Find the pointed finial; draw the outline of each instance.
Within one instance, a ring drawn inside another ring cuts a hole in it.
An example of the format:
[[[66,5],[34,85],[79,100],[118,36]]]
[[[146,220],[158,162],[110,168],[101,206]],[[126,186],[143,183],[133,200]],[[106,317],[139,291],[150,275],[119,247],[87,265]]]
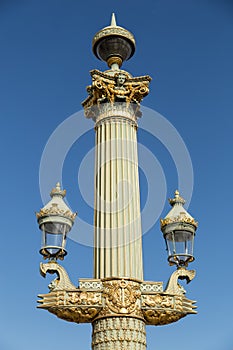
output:
[[[181,197],[179,192],[177,189],[175,192],[175,197],[173,199],[169,199],[169,202],[172,206],[177,203],[182,204],[182,205],[186,203],[185,202],[184,198]]]
[[[66,193],[66,190],[61,190],[60,182],[57,182],[56,185],[56,187],[52,189],[51,193],[50,194],[51,197],[57,196],[61,196],[62,198],[65,197]]]
[[[116,27],[117,26],[116,21],[115,13],[112,13],[111,22],[110,26],[112,27]]]

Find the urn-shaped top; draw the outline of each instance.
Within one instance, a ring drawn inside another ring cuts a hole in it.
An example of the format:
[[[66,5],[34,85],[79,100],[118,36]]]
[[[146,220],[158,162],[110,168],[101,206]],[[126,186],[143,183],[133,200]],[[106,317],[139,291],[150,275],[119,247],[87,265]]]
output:
[[[127,60],[132,57],[135,51],[135,40],[133,34],[124,28],[121,27],[116,24],[115,14],[112,14],[112,18],[110,26],[105,27],[95,34],[93,39],[92,46],[93,52],[97,58],[101,60],[106,61],[109,67],[111,67],[115,64],[120,67],[122,65],[123,61]]]

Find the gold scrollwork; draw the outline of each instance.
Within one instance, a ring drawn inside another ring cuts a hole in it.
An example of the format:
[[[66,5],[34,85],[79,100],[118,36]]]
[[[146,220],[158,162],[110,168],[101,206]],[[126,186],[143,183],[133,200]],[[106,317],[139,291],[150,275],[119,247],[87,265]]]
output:
[[[141,282],[127,278],[117,279],[88,280],[88,282],[81,282],[83,288],[75,287],[71,282],[65,269],[55,262],[50,262],[46,264],[41,264],[41,273],[44,277],[47,272],[57,274],[58,278],[51,283],[49,294],[43,294],[39,295],[39,308],[45,309],[63,319],[71,322],[84,323],[93,322],[99,319],[104,319],[110,317],[122,317],[140,319],[148,325],[162,325],[177,321],[188,314],[195,314],[195,302],[186,298],[184,290],[178,284],[178,279],[186,279],[188,283],[195,275],[195,271],[191,271],[181,268],[174,272],[171,276],[165,291],[155,292],[153,288],[141,288]],[[149,284],[144,282],[145,285]]]
[[[150,309],[148,310],[144,310],[143,314],[147,325],[163,325],[175,322],[179,320],[181,318],[185,316],[186,316],[186,314],[177,312],[178,311],[174,311],[163,309],[165,310],[158,310]]]
[[[92,322],[95,317],[96,317],[100,310],[98,308],[92,307],[83,308],[73,307],[67,307],[63,308],[51,307],[53,308],[48,308],[48,311],[54,314],[58,317],[64,320],[77,323],[88,323]]]
[[[153,295],[143,295],[142,298],[142,308],[143,306],[147,307],[164,308],[174,308],[174,301],[172,296],[165,296],[160,294],[157,294]]]
[[[87,99],[82,103],[85,113],[88,118],[92,117],[101,105],[102,104],[108,102],[112,104],[116,102],[124,102],[128,105],[132,103],[139,105],[142,100],[149,92],[149,83],[152,79],[148,76],[134,77],[131,77],[127,72],[123,71],[116,72],[114,76],[109,74],[101,72],[97,70],[91,71],[92,81],[92,85],[87,87],[87,91],[89,95]]]
[[[139,284],[132,281],[122,280],[115,280],[109,281],[104,282],[104,290],[103,295],[105,298],[107,307],[113,312],[119,314],[129,314],[135,311],[137,307],[137,302],[141,295],[140,288]]]

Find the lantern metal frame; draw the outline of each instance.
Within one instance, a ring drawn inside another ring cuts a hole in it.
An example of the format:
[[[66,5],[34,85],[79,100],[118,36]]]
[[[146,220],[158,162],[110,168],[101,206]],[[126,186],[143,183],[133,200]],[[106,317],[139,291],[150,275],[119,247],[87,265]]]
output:
[[[65,258],[63,257],[67,255],[67,252],[65,248],[66,244],[67,236],[70,230],[69,226],[67,224],[52,220],[54,218],[50,217],[51,221],[48,221],[40,225],[40,228],[42,232],[42,246],[40,250],[40,254],[42,254],[45,260],[46,259],[53,259],[57,260],[58,259],[62,260]],[[50,224],[53,226],[57,225],[55,224],[63,225],[63,232],[59,233],[48,232],[46,229],[46,224]],[[48,243],[47,240],[48,235],[51,235],[51,239],[53,235],[57,237],[61,240],[61,244],[59,245],[53,245]],[[59,250],[55,253],[50,252],[49,250],[54,250]]]

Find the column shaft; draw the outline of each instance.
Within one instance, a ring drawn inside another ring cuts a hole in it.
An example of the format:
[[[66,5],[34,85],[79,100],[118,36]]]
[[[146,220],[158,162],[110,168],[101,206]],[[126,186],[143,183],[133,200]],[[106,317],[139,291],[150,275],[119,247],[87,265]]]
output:
[[[94,267],[94,278],[119,277],[129,277],[143,280],[142,255],[141,233],[140,200],[138,170],[137,141],[135,123],[125,118],[106,118],[96,125],[96,153],[95,176],[95,244]]]

